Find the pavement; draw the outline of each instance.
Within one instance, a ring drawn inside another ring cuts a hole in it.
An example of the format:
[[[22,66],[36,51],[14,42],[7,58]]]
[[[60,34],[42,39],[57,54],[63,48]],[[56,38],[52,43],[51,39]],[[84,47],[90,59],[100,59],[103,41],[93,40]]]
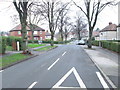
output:
[[[71,45],[61,45],[56,48],[45,53],[43,53],[37,56],[26,61],[20,63],[13,66],[0,71],[0,74],[2,74],[2,88],[8,88],[8,90],[11,88],[24,88],[24,90],[28,89],[29,90],[33,88],[38,88],[41,90],[40,88],[47,88],[46,90],[54,89],[57,88],[57,90],[69,90],[81,90],[81,88],[84,88],[84,90],[90,89],[91,87],[91,90],[95,90],[98,88],[101,90],[106,90],[106,89],[107,87],[108,89],[107,90],[110,90],[109,88],[112,88],[112,87],[108,81],[104,78],[101,72],[96,66],[89,56],[81,46],[77,45],[69,44]]]
[[[112,82],[111,81],[112,85],[120,88],[120,82],[118,82],[118,81],[120,77],[120,72],[118,70],[120,69],[118,69],[120,62],[118,57],[120,57],[120,55],[119,54],[109,50],[101,48],[102,47],[93,46],[93,49],[87,49],[87,46],[85,45],[81,45],[82,48],[83,46],[83,48],[93,61],[98,67],[98,69],[99,67],[101,71],[102,69],[102,72],[107,76],[108,80],[109,78]]]
[[[5,51],[7,52],[3,55],[0,55],[0,58],[7,56],[9,56],[16,53],[22,53],[22,51]],[[33,48],[29,49],[32,51],[32,54],[36,54],[34,55],[39,54],[41,53],[39,51],[35,51],[33,50],[45,47],[50,45],[48,44],[44,45],[46,46],[35,47],[37,48]]]

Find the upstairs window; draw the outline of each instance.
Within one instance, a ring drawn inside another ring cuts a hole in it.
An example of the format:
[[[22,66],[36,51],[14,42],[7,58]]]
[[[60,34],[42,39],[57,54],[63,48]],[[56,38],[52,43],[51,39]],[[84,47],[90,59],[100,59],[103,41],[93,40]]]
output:
[[[34,34],[37,34],[37,31],[34,31]]]

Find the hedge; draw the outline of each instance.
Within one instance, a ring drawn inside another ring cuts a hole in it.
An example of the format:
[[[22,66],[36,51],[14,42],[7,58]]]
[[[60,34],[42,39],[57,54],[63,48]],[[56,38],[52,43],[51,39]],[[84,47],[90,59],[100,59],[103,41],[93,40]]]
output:
[[[4,54],[6,50],[6,37],[0,37],[0,54]]]
[[[22,50],[22,38],[18,37],[10,36],[8,37],[6,37],[6,45],[11,46],[12,46],[12,42],[16,42],[19,41],[20,43],[20,50]]]
[[[102,48],[104,48],[114,51],[118,53],[120,53],[120,43],[118,39],[118,41],[112,40],[114,41],[110,40],[104,40],[100,41],[93,41],[92,44],[96,46],[99,46],[99,42],[100,43]]]

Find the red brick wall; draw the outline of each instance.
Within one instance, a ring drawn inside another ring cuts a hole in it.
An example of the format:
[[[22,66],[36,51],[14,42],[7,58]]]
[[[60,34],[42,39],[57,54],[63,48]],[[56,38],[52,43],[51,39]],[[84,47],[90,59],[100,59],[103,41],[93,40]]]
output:
[[[35,33],[35,37],[39,37],[38,38],[39,41],[41,36],[44,41],[45,39],[45,30],[44,32],[43,30],[41,35],[39,30],[36,35]],[[10,31],[10,36],[22,37],[21,36],[21,34],[18,34],[18,31],[12,31],[11,33]],[[28,31],[29,40],[32,40],[32,31]]]

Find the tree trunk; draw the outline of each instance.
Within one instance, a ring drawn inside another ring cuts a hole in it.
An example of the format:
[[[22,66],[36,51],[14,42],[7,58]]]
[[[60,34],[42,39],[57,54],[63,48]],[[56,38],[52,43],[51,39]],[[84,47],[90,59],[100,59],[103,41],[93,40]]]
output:
[[[27,45],[27,35],[26,26],[26,22],[25,22],[21,24],[22,26],[21,33],[22,31],[22,45],[23,53],[26,53]]]
[[[91,26],[89,26],[89,34],[88,45],[87,43],[88,47],[88,48],[92,48],[92,32],[93,30]]]
[[[52,31],[51,36],[51,44],[50,42],[51,46],[54,46],[54,33]]]
[[[78,29],[78,40],[81,40],[80,31]]]

